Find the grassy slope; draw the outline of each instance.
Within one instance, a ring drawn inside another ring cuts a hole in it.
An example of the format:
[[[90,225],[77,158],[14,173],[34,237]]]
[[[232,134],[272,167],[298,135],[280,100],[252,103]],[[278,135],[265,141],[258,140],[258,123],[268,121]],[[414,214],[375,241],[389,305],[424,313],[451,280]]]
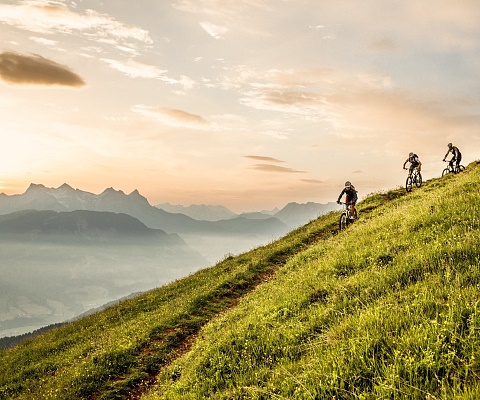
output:
[[[480,164],[471,164],[465,174],[432,180],[406,197],[402,189],[371,196],[358,205],[360,220],[345,232],[334,236],[337,214],[324,216],[274,243],[222,262],[187,278],[46,334],[0,354],[0,398],[39,399],[119,398],[140,397],[147,399],[256,398],[427,398],[480,398],[480,316],[478,312],[480,274],[478,185],[480,174]]]

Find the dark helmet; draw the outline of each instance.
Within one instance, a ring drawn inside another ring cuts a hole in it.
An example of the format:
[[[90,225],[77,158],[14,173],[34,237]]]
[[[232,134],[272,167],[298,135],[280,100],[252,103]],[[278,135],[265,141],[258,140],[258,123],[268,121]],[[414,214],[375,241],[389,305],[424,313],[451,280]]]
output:
[[[452,143],[448,143],[448,145],[446,145],[450,148],[453,146]]]
[[[414,157],[414,153],[412,152],[410,152],[409,155],[409,157]]]

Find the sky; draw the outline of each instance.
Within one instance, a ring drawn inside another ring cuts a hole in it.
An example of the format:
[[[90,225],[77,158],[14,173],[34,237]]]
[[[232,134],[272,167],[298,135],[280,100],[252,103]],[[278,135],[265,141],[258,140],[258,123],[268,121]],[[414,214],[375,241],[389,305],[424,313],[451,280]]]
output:
[[[23,194],[32,182],[54,188],[64,184],[97,194],[110,187],[128,194],[137,189],[154,205],[162,203],[223,205],[236,212],[268,210],[294,202],[335,202],[347,179],[355,185],[361,198],[369,194],[402,186],[407,175],[402,166],[410,151],[421,157],[424,179],[440,176],[449,141],[462,150],[464,166],[480,157],[480,0],[239,0],[121,0],[109,1],[87,0],[0,0],[0,194]]]

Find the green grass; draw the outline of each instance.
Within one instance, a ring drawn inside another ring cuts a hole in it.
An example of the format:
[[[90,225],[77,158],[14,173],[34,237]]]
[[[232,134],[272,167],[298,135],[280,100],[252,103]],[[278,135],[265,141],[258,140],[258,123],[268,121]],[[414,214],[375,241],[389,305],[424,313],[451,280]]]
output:
[[[275,242],[235,257],[230,257],[212,267],[99,313],[59,328],[0,353],[0,399],[112,399],[133,397],[145,399],[428,399],[480,399],[480,253],[479,249],[480,202],[478,198],[480,163],[471,163],[465,173],[432,180],[407,195],[403,188],[371,195],[358,205],[359,220],[342,233],[337,232],[338,212],[323,216]]]

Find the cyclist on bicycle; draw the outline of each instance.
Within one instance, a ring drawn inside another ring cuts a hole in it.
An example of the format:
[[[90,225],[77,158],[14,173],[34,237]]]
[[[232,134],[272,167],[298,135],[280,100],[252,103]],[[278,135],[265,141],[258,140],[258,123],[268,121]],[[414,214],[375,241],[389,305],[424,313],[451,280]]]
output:
[[[410,151],[409,156],[406,160],[403,165],[403,169],[408,169],[405,167],[408,162],[410,162],[409,173],[410,175],[415,167],[420,173],[422,163],[421,162],[419,158],[415,153],[411,152]]]
[[[350,181],[347,181],[344,188],[340,194],[338,198],[337,203],[340,204],[341,197],[345,194],[346,196],[346,200],[345,202],[349,208],[349,215],[350,219],[354,219],[355,213],[355,205],[358,198],[356,189],[355,188],[351,183]]]
[[[458,147],[452,145],[452,143],[448,143],[448,150],[443,160],[445,163],[447,157],[450,152],[454,155],[453,156],[449,163],[450,166],[453,170],[453,164],[456,160],[456,165],[457,169],[459,168],[462,157],[462,155]]]

